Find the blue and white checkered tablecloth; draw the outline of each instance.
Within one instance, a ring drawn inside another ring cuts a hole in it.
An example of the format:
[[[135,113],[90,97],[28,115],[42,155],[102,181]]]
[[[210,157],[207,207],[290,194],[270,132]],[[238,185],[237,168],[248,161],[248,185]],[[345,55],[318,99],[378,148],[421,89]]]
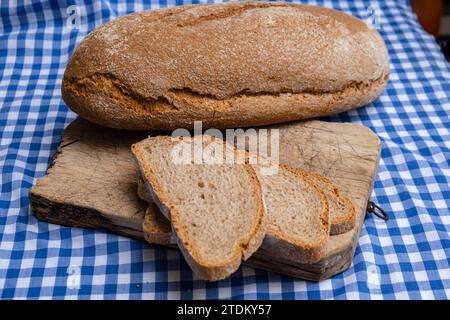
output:
[[[149,5],[118,0],[100,1],[1,1],[0,10],[0,171],[0,298],[160,299],[197,298],[317,299],[344,298],[381,299],[443,299],[450,298],[450,83],[450,68],[432,37],[423,31],[407,1],[311,1],[311,3],[336,8],[366,20],[374,12],[380,19],[379,31],[387,44],[391,60],[391,81],[380,98],[366,107],[329,118],[334,121],[348,121],[362,124],[372,129],[382,140],[382,156],[372,198],[392,215],[387,223],[372,217],[366,219],[354,260],[350,270],[317,284],[242,266],[231,278],[219,282],[209,283],[196,279],[178,252],[100,231],[62,227],[37,221],[29,211],[28,190],[45,172],[65,126],[76,117],[62,102],[60,90],[63,73],[71,52],[87,33],[104,22],[133,11],[193,3],[189,1],[173,0],[149,1]],[[75,28],[68,22],[68,15],[79,10],[81,23]]]

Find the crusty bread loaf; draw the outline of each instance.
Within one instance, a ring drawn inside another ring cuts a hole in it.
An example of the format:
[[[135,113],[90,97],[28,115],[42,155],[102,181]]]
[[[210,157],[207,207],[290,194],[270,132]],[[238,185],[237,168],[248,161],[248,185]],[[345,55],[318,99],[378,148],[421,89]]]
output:
[[[265,234],[264,225],[264,210],[261,188],[255,172],[249,164],[229,164],[225,162],[226,151],[235,152],[234,148],[218,139],[203,140],[199,143],[216,151],[220,149],[224,151],[219,158],[222,163],[206,164],[196,163],[194,158],[188,158],[188,163],[178,162],[178,154],[187,143],[189,150],[194,146],[194,138],[172,138],[165,135],[146,139],[131,146],[133,152],[152,198],[166,218],[170,220],[173,233],[186,260],[195,273],[202,279],[217,280],[227,277],[239,267],[242,260],[246,260],[261,244]],[[204,157],[201,161],[209,161]]]
[[[157,129],[192,128],[195,120],[203,120],[203,127],[231,127],[270,124],[337,113],[367,104],[375,99],[383,90],[389,75],[389,62],[385,44],[375,29],[369,28],[363,21],[341,12],[325,8],[287,3],[235,2],[222,4],[184,6],[167,9],[138,12],[114,20],[96,29],[83,40],[76,49],[66,69],[62,86],[62,92],[65,103],[83,118],[104,126],[128,129]]]

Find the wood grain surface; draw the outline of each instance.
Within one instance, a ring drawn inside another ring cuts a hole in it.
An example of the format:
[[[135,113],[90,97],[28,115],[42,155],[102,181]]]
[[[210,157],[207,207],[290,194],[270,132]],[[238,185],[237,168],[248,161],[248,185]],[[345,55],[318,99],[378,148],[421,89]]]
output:
[[[138,171],[130,153],[130,145],[148,136],[148,132],[123,131],[105,128],[77,119],[65,129],[61,142],[46,175],[39,179],[29,193],[32,211],[38,219],[52,223],[68,226],[96,228],[103,228],[122,235],[143,240],[142,224],[146,203],[139,199],[136,192]],[[361,228],[366,214],[366,205],[371,193],[380,154],[380,141],[370,130],[359,125],[327,122],[313,120],[267,127],[279,129],[280,139],[280,161],[289,165],[321,173],[327,176],[352,198],[356,207],[356,228],[344,234],[330,237],[327,245],[325,258],[314,264],[296,264],[289,261],[274,261],[269,254],[260,249],[244,264],[251,266],[314,281],[325,279],[347,269],[351,264]]]

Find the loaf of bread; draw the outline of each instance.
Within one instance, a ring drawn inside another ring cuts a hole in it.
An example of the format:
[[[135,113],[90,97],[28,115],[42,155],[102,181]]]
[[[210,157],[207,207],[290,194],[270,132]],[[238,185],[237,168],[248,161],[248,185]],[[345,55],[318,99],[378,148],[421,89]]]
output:
[[[62,85],[63,99],[72,110],[87,120],[108,127],[128,129],[159,129],[192,128],[195,120],[202,120],[204,127],[229,127],[261,125],[334,114],[367,104],[377,98],[385,86],[389,76],[389,61],[385,44],[376,30],[368,27],[363,21],[341,12],[325,8],[288,3],[260,2],[234,2],[222,4],[181,6],[167,9],[137,12],[111,21],[94,30],[77,47],[66,69]]]

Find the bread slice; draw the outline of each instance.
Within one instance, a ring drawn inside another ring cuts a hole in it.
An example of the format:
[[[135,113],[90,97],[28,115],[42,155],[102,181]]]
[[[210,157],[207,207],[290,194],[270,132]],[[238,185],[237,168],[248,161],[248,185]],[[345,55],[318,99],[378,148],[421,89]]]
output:
[[[327,199],[323,191],[315,185],[304,171],[280,164],[277,174],[261,174],[261,167],[256,167],[256,172],[261,184],[267,209],[267,232],[262,246],[264,250],[270,252],[272,257],[282,260],[294,261],[298,263],[313,263],[318,261],[322,258],[330,230],[329,219],[329,209]]]
[[[267,233],[262,246],[264,250],[269,250],[272,256],[285,260],[294,261],[301,263],[310,263],[317,262],[322,256],[329,233],[329,212],[327,199],[323,191],[312,182],[304,171],[283,165],[280,166],[277,174],[269,175],[262,174],[261,166],[255,165],[258,178],[261,184],[267,209]],[[170,231],[166,230],[165,238],[170,239]],[[144,225],[144,233],[149,233],[149,229]]]
[[[145,183],[141,175],[138,176],[137,189],[137,194],[140,199],[148,203],[153,203],[152,195],[150,193],[147,189],[145,185]]]
[[[326,177],[317,173],[305,172],[308,176],[325,194],[329,205],[330,217],[330,235],[337,235],[348,232],[354,228],[355,224],[355,213],[356,215],[355,207],[352,201],[341,192],[339,188]],[[138,177],[138,196],[143,200],[147,202],[152,202],[152,201],[145,187],[142,177]],[[153,216],[161,215],[161,213],[153,213]],[[150,233],[150,231],[144,228],[144,232]],[[151,242],[160,244],[162,243],[149,241]],[[169,225],[169,222],[165,223]],[[161,244],[167,244],[166,242]]]
[[[174,244],[176,243],[176,239],[173,234],[171,226],[169,220],[161,214],[161,212],[158,208],[154,203],[150,202],[148,207],[146,210],[143,223],[144,237],[147,242],[157,244],[163,245]]]
[[[171,225],[176,241],[192,270],[202,279],[217,280],[227,277],[239,267],[242,260],[246,260],[261,244],[265,235],[264,226],[264,210],[261,188],[254,169],[248,164],[227,164],[224,160],[227,153],[233,153],[235,149],[218,139],[204,139],[200,142],[203,149],[209,148],[212,157],[206,158],[203,153],[203,162],[208,161],[208,164],[195,162],[195,157],[187,158],[188,162],[184,162],[187,151],[194,151],[195,138],[174,138],[163,136],[146,139],[131,146],[132,150],[153,200],[164,215],[171,221]],[[222,164],[212,164],[211,159],[221,160]]]
[[[355,227],[355,215],[356,213],[354,204],[350,199],[342,194],[338,187],[334,184],[326,177],[317,173],[309,173],[308,171],[307,176],[311,179],[322,189],[327,197],[330,211],[330,220],[331,222],[330,235],[338,235],[349,231]]]

